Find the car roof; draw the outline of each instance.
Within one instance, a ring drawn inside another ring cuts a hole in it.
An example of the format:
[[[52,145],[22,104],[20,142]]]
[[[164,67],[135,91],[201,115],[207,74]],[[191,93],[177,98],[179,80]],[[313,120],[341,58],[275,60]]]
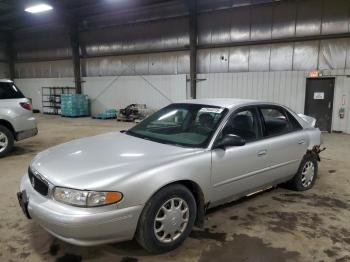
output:
[[[0,82],[2,82],[5,83],[3,82],[8,83],[12,83],[13,81],[9,79],[0,79]]]
[[[245,99],[225,98],[207,98],[203,99],[191,99],[183,101],[180,103],[199,104],[206,105],[223,107],[228,108],[232,108],[238,106],[255,103],[261,103],[261,101],[255,100]]]

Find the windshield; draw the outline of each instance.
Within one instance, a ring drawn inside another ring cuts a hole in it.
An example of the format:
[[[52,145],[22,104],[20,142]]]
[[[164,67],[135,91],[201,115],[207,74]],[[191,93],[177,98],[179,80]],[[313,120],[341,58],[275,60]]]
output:
[[[14,83],[10,82],[0,82],[0,99],[15,99],[24,98],[24,96],[20,90],[16,87]]]
[[[226,114],[228,110],[224,108],[219,107],[195,104],[172,104],[162,109],[144,120],[139,124],[127,131],[127,134],[146,139],[162,143],[171,144],[189,147],[206,147],[222,119]]]

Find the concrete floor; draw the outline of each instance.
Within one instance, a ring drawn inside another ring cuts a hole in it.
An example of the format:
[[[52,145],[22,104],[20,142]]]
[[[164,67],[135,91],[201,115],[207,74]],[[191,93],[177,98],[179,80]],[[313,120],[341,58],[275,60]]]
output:
[[[299,193],[280,188],[268,191],[247,199],[226,205],[211,211],[207,214],[204,230],[196,229],[180,248],[167,254],[156,256],[149,255],[133,241],[124,243],[85,248],[73,246],[55,239],[31,220],[27,220],[18,206],[16,196],[20,178],[25,172],[32,158],[40,151],[57,144],[81,137],[89,136],[105,132],[127,128],[131,124],[114,121],[103,121],[86,118],[74,119],[37,115],[39,122],[39,135],[35,138],[19,142],[11,155],[0,160],[0,174],[1,178],[0,189],[0,261],[150,261],[346,261],[350,260],[350,136],[341,134],[324,135],[325,144],[328,149],[322,153],[322,161],[319,167],[319,176],[314,188],[307,192]]]

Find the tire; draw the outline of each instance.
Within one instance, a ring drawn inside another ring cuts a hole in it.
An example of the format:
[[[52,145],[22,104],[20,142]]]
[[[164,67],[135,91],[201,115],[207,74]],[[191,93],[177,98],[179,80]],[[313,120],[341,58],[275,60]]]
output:
[[[0,157],[4,157],[5,156],[13,149],[14,141],[14,137],[12,133],[7,127],[3,126],[0,125]]]
[[[289,183],[288,182],[289,186],[292,190],[299,191],[304,191],[312,188],[316,180],[318,171],[318,165],[317,158],[311,154],[306,154],[303,159],[301,163],[297,173]]]
[[[138,243],[149,252],[155,254],[167,252],[177,248],[187,238],[191,231],[196,218],[197,210],[196,202],[193,195],[185,186],[178,184],[174,184],[159,190],[147,203],[140,217],[135,237]],[[173,232],[173,239],[165,232]],[[165,213],[164,208],[168,210],[169,213]],[[157,233],[155,230],[161,230]],[[184,201],[180,204],[180,200]],[[155,221],[157,217],[159,221]],[[173,205],[171,200],[174,200]],[[173,211],[170,210],[173,206]],[[185,212],[187,207],[188,212]]]

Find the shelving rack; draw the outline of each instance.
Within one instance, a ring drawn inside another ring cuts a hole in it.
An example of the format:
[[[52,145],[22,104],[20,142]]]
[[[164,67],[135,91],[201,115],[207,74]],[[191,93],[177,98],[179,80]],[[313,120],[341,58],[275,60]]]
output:
[[[59,115],[61,114],[61,95],[64,94],[73,94],[77,93],[75,87],[42,87],[42,104],[43,112],[44,114]]]

